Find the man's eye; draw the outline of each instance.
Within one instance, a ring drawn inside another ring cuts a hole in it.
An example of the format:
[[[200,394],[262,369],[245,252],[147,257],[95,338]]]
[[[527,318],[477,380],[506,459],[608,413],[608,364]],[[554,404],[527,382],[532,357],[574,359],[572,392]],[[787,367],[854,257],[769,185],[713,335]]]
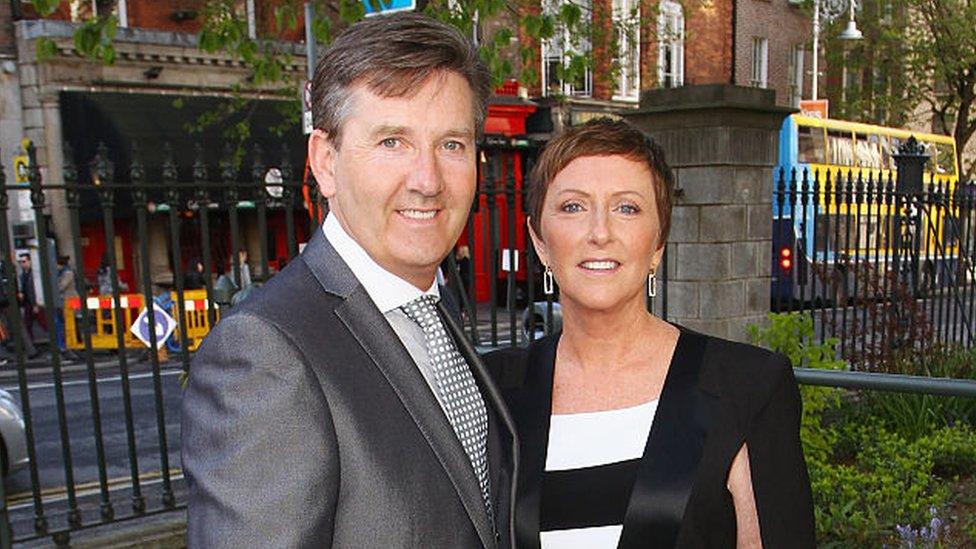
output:
[[[561,211],[568,213],[576,213],[582,211],[583,209],[582,205],[576,202],[567,202],[560,207]]]
[[[446,150],[453,151],[458,151],[463,150],[464,144],[459,141],[453,140],[445,143],[444,146]]]
[[[399,138],[394,138],[390,137],[384,139],[380,142],[381,146],[388,148],[393,148],[397,146],[400,142]]]

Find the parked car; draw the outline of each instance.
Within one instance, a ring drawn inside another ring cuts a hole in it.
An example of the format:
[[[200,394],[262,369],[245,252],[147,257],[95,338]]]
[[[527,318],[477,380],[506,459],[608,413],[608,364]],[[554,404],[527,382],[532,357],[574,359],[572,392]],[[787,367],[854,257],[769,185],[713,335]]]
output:
[[[25,424],[20,406],[10,393],[0,388],[0,468],[4,477],[9,473],[27,466],[29,462],[26,443]]]

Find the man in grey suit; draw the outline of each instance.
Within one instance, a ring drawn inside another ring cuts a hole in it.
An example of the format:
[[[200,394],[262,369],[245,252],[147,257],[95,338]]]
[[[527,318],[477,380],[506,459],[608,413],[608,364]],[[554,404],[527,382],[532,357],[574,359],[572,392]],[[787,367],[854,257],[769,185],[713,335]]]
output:
[[[413,13],[382,16],[356,23],[339,36],[319,61],[313,83],[314,131],[309,141],[310,164],[323,194],[332,211],[298,258],[221,320],[194,358],[183,403],[182,436],[183,468],[189,484],[188,542],[191,547],[394,547],[413,548],[512,547],[510,519],[517,443],[512,421],[478,357],[440,302],[435,276],[438,264],[451,250],[465,222],[476,185],[476,142],[486,114],[489,77],[473,46],[452,27]]]

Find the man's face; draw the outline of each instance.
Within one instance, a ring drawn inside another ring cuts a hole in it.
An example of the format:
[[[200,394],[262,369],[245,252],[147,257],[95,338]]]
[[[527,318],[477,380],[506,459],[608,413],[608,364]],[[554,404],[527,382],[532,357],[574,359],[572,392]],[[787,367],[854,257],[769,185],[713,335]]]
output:
[[[455,243],[466,221],[476,184],[475,135],[472,92],[464,77],[447,71],[433,75],[410,97],[382,98],[360,85],[352,86],[352,107],[342,126],[341,145],[338,149],[327,134],[316,129],[309,142],[311,165],[323,195],[329,199],[330,210],[349,234],[382,267],[422,289],[431,286],[438,265]]]
[[[20,257],[18,261],[21,267],[24,271],[29,270],[31,267],[31,262],[29,258],[27,257]]]

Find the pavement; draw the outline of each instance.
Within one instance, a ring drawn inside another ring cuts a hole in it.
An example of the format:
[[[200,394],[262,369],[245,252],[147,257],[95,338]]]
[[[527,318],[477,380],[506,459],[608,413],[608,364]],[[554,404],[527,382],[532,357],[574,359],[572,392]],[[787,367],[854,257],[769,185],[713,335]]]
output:
[[[186,547],[186,510],[182,509],[130,519],[117,521],[95,527],[73,531],[67,543],[59,546],[80,549],[182,549]],[[52,539],[48,537],[13,544],[18,548],[47,548],[52,546]]]

